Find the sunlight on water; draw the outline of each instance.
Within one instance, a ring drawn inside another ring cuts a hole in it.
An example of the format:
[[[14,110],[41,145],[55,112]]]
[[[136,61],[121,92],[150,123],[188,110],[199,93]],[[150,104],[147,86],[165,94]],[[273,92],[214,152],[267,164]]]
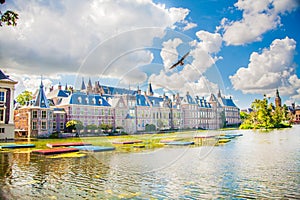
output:
[[[228,133],[243,133],[243,137],[238,137],[226,144],[214,147],[201,146],[185,147],[167,147],[154,150],[147,150],[135,152],[110,152],[88,153],[87,157],[73,158],[51,158],[44,156],[33,155],[25,151],[16,152],[10,151],[0,152],[0,158],[1,194],[0,198],[5,199],[128,199],[147,199],[151,198],[162,199],[241,198],[247,199],[262,198],[278,198],[299,199],[300,177],[300,127],[296,126],[291,129],[273,131],[268,133],[264,133],[249,131],[228,131]]]

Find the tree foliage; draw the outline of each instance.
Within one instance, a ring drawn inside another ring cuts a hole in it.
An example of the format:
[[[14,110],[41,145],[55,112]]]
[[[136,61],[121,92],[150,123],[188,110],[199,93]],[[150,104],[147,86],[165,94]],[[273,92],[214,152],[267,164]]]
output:
[[[8,26],[16,26],[17,24],[18,14],[16,12],[9,10],[6,11],[2,14],[1,10],[0,13],[0,26],[4,26],[2,25],[5,24]],[[3,4],[5,3],[5,0],[0,0],[0,3]]]
[[[83,123],[81,121],[77,120],[71,120],[66,123],[66,128],[72,130],[80,130],[84,128]]]
[[[25,103],[33,99],[33,95],[32,92],[26,90],[24,91],[16,97],[16,101],[21,105],[23,105],[21,106],[25,105]]]
[[[92,130],[97,130],[98,128],[98,126],[94,124],[90,124],[86,126],[87,129]]]
[[[283,122],[290,121],[287,106],[285,105],[282,107],[275,107],[272,103],[268,103],[267,97],[262,100],[256,99],[252,102],[251,107],[254,111],[249,114],[247,114],[241,113],[241,118],[243,122],[239,128],[246,129],[252,128],[256,129],[263,128],[269,129],[267,128],[279,128],[287,126]]]

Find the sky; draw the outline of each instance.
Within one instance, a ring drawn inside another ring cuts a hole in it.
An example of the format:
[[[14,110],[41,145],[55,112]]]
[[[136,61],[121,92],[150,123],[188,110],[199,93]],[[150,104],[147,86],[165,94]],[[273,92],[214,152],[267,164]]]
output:
[[[0,68],[18,82],[15,96],[25,90],[35,91],[39,86],[41,77],[46,88],[60,84],[79,88],[82,80],[100,81],[100,84],[126,88],[146,90],[150,81],[156,93],[171,95],[179,92],[182,96],[188,92],[194,96],[207,97],[212,93],[216,94],[220,90],[225,97],[232,97],[237,106],[242,109],[250,107],[252,101],[257,98],[261,100],[265,94],[273,101],[278,88],[283,102],[289,105],[293,102],[300,105],[300,54],[300,29],[297,22],[300,18],[300,6],[298,0],[200,0],[196,1],[192,0],[89,0],[85,1],[73,0],[43,0],[7,0],[0,8],[2,12],[9,9],[19,13],[19,19],[16,27],[0,26]],[[184,65],[170,70],[170,66],[188,52],[189,54],[184,61]]]

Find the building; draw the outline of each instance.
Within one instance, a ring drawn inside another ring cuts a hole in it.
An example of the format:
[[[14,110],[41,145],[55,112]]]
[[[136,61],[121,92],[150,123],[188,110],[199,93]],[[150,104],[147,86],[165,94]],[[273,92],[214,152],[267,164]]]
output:
[[[14,123],[13,111],[14,105],[14,96],[15,84],[17,84],[17,82],[11,79],[0,70],[0,140],[14,139],[14,128],[15,130]]]
[[[210,98],[210,102],[215,105],[215,108],[217,108],[219,117],[218,119],[222,121],[224,121],[224,125],[227,126],[238,126],[241,124],[240,113],[240,109],[236,106],[231,97],[229,98],[222,97],[220,90],[219,91],[217,95],[217,98]],[[224,118],[225,119],[220,119],[220,118]]]
[[[54,111],[53,108],[50,108],[49,102],[45,95],[44,88],[42,81],[41,82],[40,87],[38,91],[37,95],[34,100],[27,102],[26,105],[15,109],[14,115],[15,121],[15,132],[18,137],[29,137],[27,138],[36,137],[49,137],[56,130],[53,130],[53,115]]]
[[[182,97],[178,93],[171,98],[166,95],[158,96],[154,96],[153,90],[150,82],[147,89],[144,93],[139,89],[133,90],[102,85],[97,80],[93,86],[90,78],[86,86],[83,79],[80,90],[75,90],[67,87],[63,91],[60,83],[57,89],[50,88],[50,92],[46,96],[44,92],[42,82],[38,93],[35,100],[30,102],[25,106],[15,111],[15,117],[17,126],[18,134],[25,136],[32,136],[37,137],[46,136],[54,132],[61,132],[66,130],[66,123],[71,120],[76,120],[81,121],[84,127],[83,132],[88,131],[89,127],[96,127],[97,131],[103,124],[108,125],[114,130],[121,129],[128,133],[145,132],[149,126],[152,131],[158,131],[180,129],[217,129],[223,127],[225,121],[227,121],[227,125],[236,125],[240,123],[239,108],[237,108],[232,99],[227,99],[219,93],[217,98],[213,93],[208,101],[206,99],[192,96],[188,93]]]
[[[279,92],[277,88],[276,92],[275,101],[275,106],[277,107],[281,107],[281,97],[279,96]]]

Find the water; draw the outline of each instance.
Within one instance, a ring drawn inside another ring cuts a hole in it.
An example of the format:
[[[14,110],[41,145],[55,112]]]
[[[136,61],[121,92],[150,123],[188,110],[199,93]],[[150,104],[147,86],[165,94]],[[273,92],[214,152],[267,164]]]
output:
[[[248,199],[257,198],[300,199],[300,126],[296,126],[291,129],[277,130],[266,133],[251,131],[227,131],[231,133],[241,133],[245,134],[224,145],[213,147],[209,146],[177,147],[168,147],[150,150],[145,150],[137,152],[109,152],[89,153],[87,157],[81,158],[70,158],[52,159],[42,156],[33,155],[29,153],[12,151],[7,153],[0,153],[0,157],[1,195],[2,199],[131,199],[210,199],[227,198]]]

